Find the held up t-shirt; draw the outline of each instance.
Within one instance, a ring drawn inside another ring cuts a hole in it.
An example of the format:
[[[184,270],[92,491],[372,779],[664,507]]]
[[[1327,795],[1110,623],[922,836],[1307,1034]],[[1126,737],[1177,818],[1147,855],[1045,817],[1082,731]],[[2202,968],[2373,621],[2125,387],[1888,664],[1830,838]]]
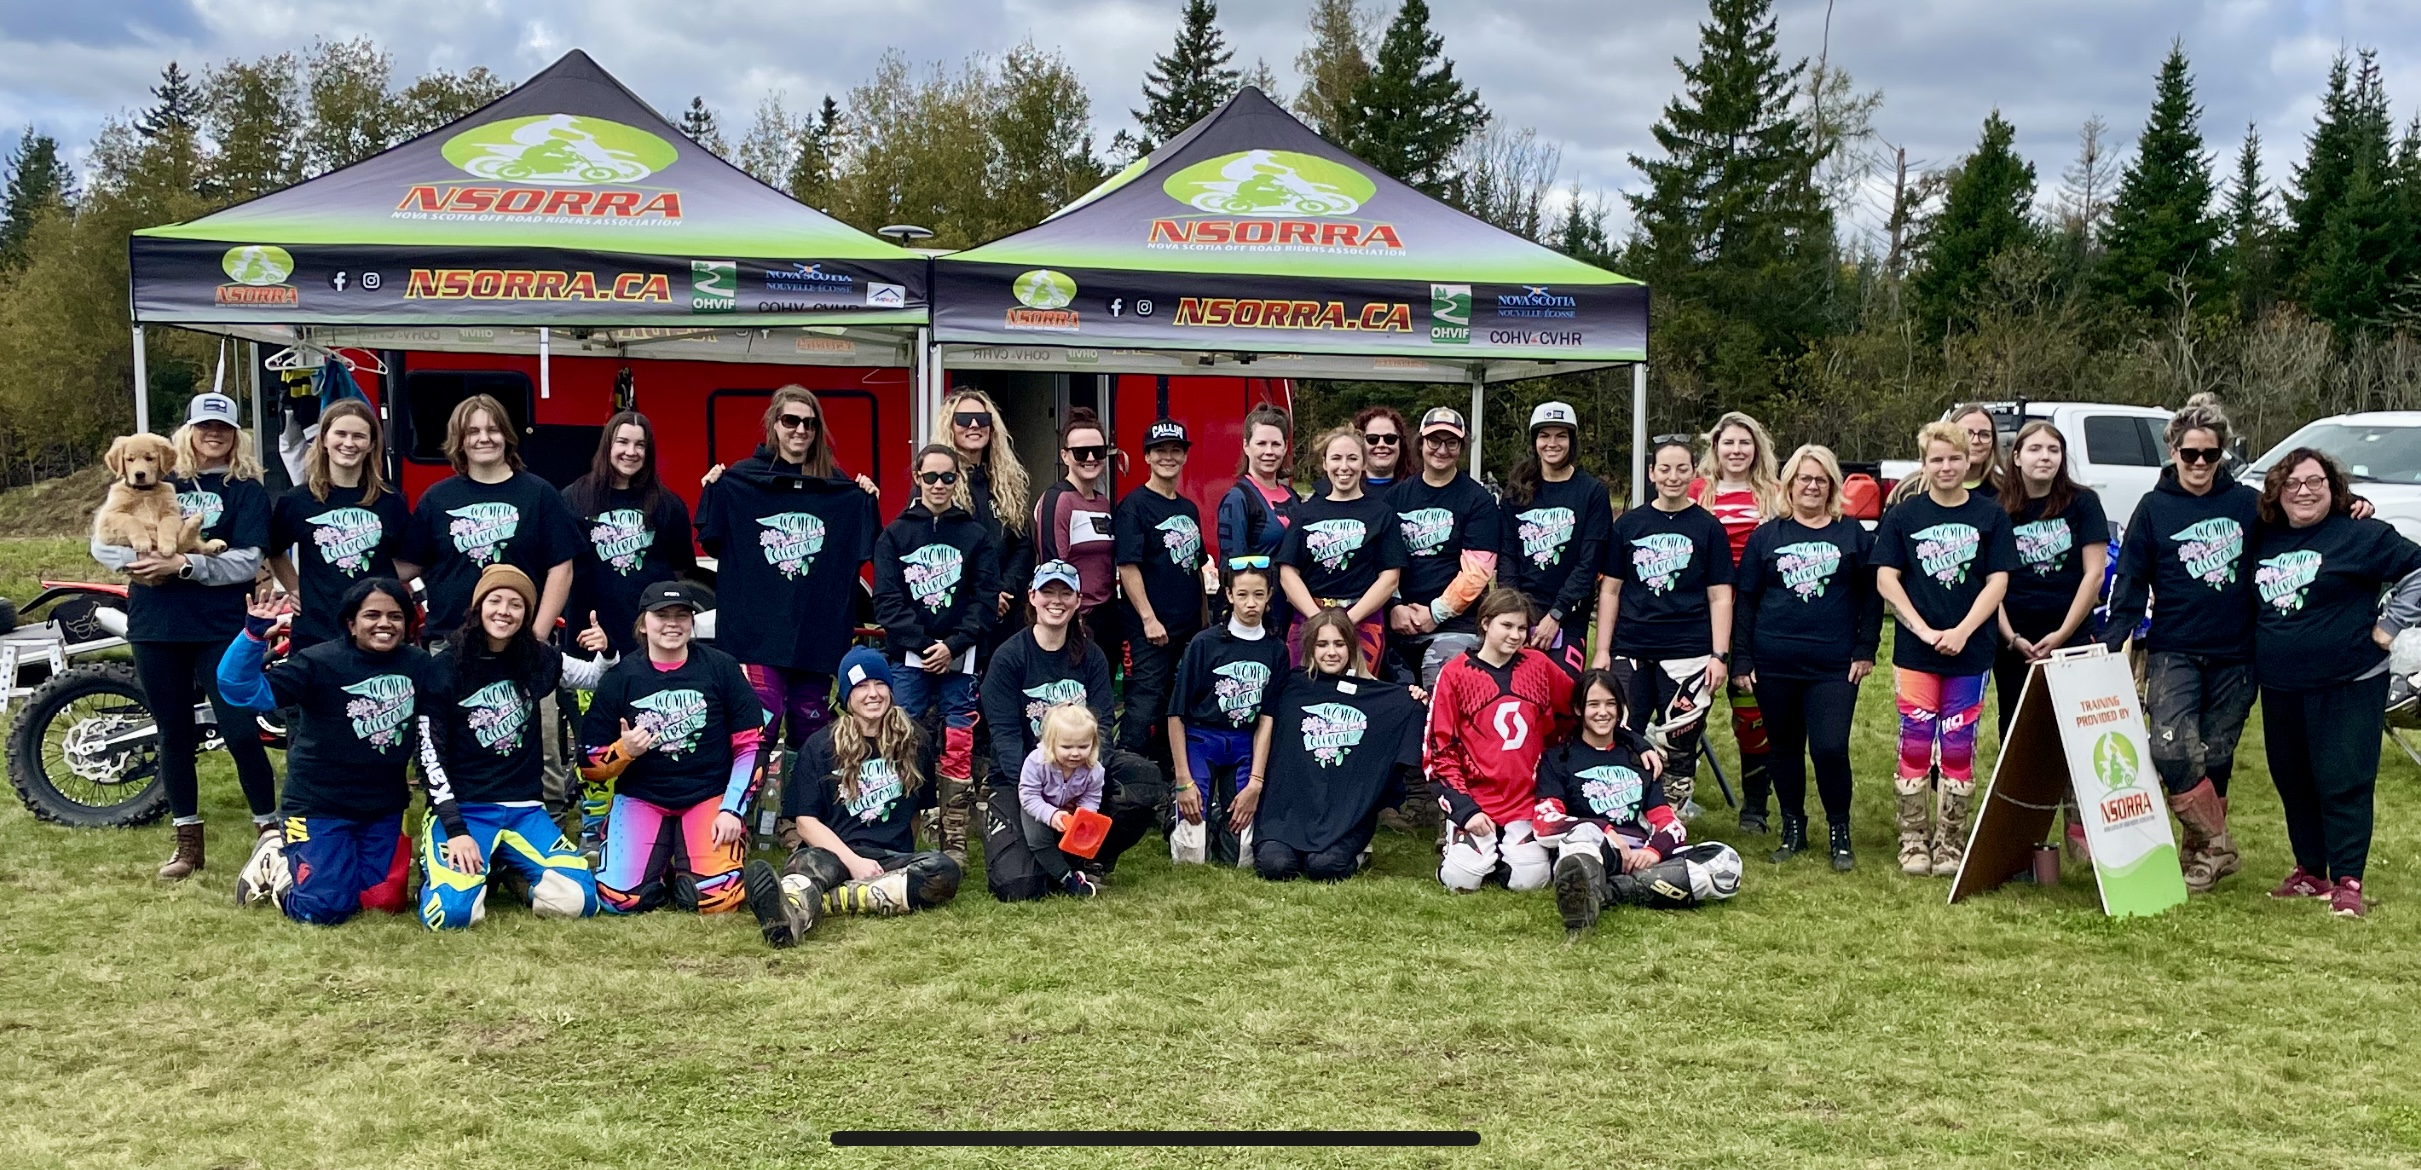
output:
[[[1278,562],[1295,567],[1314,599],[1351,603],[1369,590],[1384,569],[1404,569],[1408,560],[1401,527],[1389,500],[1366,490],[1360,498],[1343,502],[1323,494],[1296,504]]]
[[[223,644],[242,629],[251,584],[204,585],[190,580],[171,579],[154,586],[137,582],[129,584],[129,642],[207,642]],[[228,550],[251,548],[265,550],[269,542],[271,504],[265,491],[256,480],[229,480],[223,472],[210,472],[191,480],[171,479],[182,515],[202,517],[201,540],[225,540]]]
[[[340,637],[337,614],[344,592],[366,577],[395,577],[394,558],[405,537],[410,512],[399,492],[384,490],[372,503],[362,504],[360,489],[332,488],[326,501],[315,497],[307,486],[298,486],[279,496],[273,507],[268,548],[275,553],[289,550],[300,590],[300,608],[292,627],[296,646],[308,646]]]
[[[2110,528],[2097,493],[2081,488],[2057,517],[2043,517],[2046,499],[2028,499],[2011,527],[2018,565],[2012,570],[2004,604],[2019,635],[2035,639],[2059,627],[2083,582],[2083,552],[2090,545],[2107,543]]]
[[[1173,638],[1184,638],[1203,626],[1205,597],[1199,572],[1206,559],[1198,507],[1183,495],[1166,499],[1147,486],[1132,490],[1117,507],[1114,519],[1116,565],[1137,565],[1153,612]],[[1139,622],[1132,627],[1133,636],[1142,636]]]
[[[1406,563],[1398,593],[1406,604],[1424,605],[1441,596],[1459,573],[1463,551],[1498,553],[1503,543],[1502,511],[1494,496],[1460,470],[1445,486],[1435,488],[1419,475],[1400,481],[1388,491],[1405,544]],[[1469,606],[1439,626],[1441,632],[1473,632],[1477,628]]]
[[[1964,622],[1991,573],[2013,573],[2017,567],[2017,554],[2008,517],[1996,501],[1972,492],[1958,508],[1944,507],[1925,494],[1915,495],[1886,513],[1875,534],[1874,565],[1899,569],[1901,585],[1923,622],[1937,630],[1946,630]],[[1946,657],[1908,633],[1904,622],[1895,640],[1893,661],[1896,666],[1947,676],[1978,675],[1989,669],[1995,652],[1994,626],[1988,621],[1972,633],[1958,657]]]
[[[1370,679],[1320,676],[1291,671],[1271,707],[1274,729],[1263,794],[1252,826],[1257,840],[1278,842],[1303,853],[1317,853],[1363,833],[1400,768],[1417,768],[1421,761],[1422,709],[1402,687]]]
[[[1611,650],[1618,656],[1650,661],[1701,656],[1712,653],[1713,646],[1708,588],[1732,584],[1731,549],[1722,523],[1695,503],[1672,513],[1651,504],[1629,509],[1613,522],[1603,574],[1621,581]]]
[[[713,648],[692,644],[686,662],[671,671],[659,670],[644,653],[624,658],[602,678],[583,721],[581,743],[590,750],[618,740],[622,721],[653,731],[656,744],[629,764],[617,780],[617,793],[677,810],[723,796],[731,776],[731,735],[764,726],[764,711],[735,659]]]
[[[466,616],[471,592],[480,573],[490,564],[505,563],[520,569],[543,591],[548,573],[557,564],[573,560],[580,542],[573,520],[555,487],[524,469],[496,484],[483,484],[465,475],[455,475],[429,488],[413,511],[399,559],[422,567],[429,611],[424,636],[433,640],[453,631]]]

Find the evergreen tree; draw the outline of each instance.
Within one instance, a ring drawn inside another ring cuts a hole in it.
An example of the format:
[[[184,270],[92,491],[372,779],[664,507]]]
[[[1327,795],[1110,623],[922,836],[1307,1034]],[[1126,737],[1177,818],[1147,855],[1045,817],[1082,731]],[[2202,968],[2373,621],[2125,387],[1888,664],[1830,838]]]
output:
[[[1405,0],[1382,38],[1374,69],[1346,107],[1339,140],[1345,148],[1386,173],[1435,197],[1452,197],[1459,177],[1453,160],[1461,146],[1484,126],[1489,116],[1476,93],[1454,76],[1453,62],[1442,56],[1443,38],[1431,30],[1426,0]]]
[[[2211,210],[2215,189],[2210,155],[2205,154],[2188,62],[2180,44],[2174,43],[2157,76],[2155,100],[2133,163],[2122,175],[2112,207],[2098,283],[2103,294],[2122,304],[2156,314],[2173,309],[2186,294],[2205,309],[2217,309],[2222,302],[2211,293],[2225,289],[2225,262],[2218,249],[2224,227]]]
[[[2312,266],[2313,253],[2330,212],[2344,199],[2360,157],[2385,135],[2386,111],[2373,54],[2363,49],[2359,79],[2352,74],[2347,58],[2341,53],[2334,59],[2314,127],[2307,137],[2307,159],[2294,171],[2295,189],[2286,195],[2287,222],[2282,251],[2284,267],[2301,280]],[[2384,164],[2383,153],[2372,164]]]
[[[2302,199],[2289,202],[2298,245],[2296,280],[2304,305],[2314,314],[2344,329],[2368,328],[2384,321],[2414,250],[2404,206],[2388,100],[2373,53],[2359,52],[2349,83],[2341,85],[2335,69],[2302,181]],[[2310,236],[2300,235],[2309,222]]]
[[[1295,66],[1305,83],[1292,104],[1295,113],[1320,133],[1332,139],[1340,139],[1347,112],[1358,89],[1370,75],[1371,16],[1353,0],[1314,0],[1308,21],[1312,39],[1297,56]]]
[[[1911,308],[1927,337],[1937,337],[1971,322],[1977,307],[1977,297],[1988,278],[1988,262],[2005,251],[2029,245],[2038,237],[2031,208],[2038,184],[2034,167],[2014,152],[2014,127],[1995,110],[1986,119],[1975,151],[1964,160],[1950,180],[1943,208],[1928,221],[1918,240],[1920,268],[1910,286]]]
[[[2227,195],[2224,213],[2228,231],[2228,260],[2239,319],[2249,322],[2259,318],[2276,301],[2276,251],[2279,226],[2262,185],[2260,166],[2260,140],[2256,125],[2249,123],[2237,160],[2236,170]]]
[[[204,96],[191,76],[183,71],[179,63],[171,61],[163,71],[161,84],[149,88],[156,102],[138,117],[135,127],[144,139],[154,139],[165,133],[192,134],[201,118]]]
[[[717,117],[703,100],[703,96],[693,96],[691,103],[680,119],[679,127],[685,136],[719,157],[726,156],[729,150],[720,133]]]
[[[1776,52],[1777,28],[1769,0],[1712,0],[1695,62],[1675,59],[1684,83],[1652,130],[1662,156],[1629,160],[1648,177],[1647,193],[1626,196],[1635,212],[1631,264],[1676,311],[1664,312],[1666,353],[1697,372],[1668,370],[1664,376],[1708,377],[1719,392],[1756,397],[1774,388],[1776,359],[1793,359],[1828,330],[1833,309],[1832,220],[1815,180],[1819,159],[1810,128],[1793,109],[1806,62],[1784,65]]]
[[[840,139],[840,107],[828,93],[816,114],[804,122],[800,130],[798,147],[786,186],[792,197],[820,210],[829,206],[832,185],[839,161]]]
[[[72,197],[72,174],[60,161],[57,141],[27,126],[18,145],[7,159],[5,193],[0,195],[0,269],[14,269],[25,261],[27,243],[38,220],[47,209],[66,207]]]
[[[1241,71],[1228,66],[1235,54],[1216,25],[1217,5],[1211,0],[1187,0],[1172,51],[1156,56],[1143,81],[1144,109],[1131,111],[1142,132],[1125,139],[1135,158],[1146,155],[1234,97],[1241,83]]]

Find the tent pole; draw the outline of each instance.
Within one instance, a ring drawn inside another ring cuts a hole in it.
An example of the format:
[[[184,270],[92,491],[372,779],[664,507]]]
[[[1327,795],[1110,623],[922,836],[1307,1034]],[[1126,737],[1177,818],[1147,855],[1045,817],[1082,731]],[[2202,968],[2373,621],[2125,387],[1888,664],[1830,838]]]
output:
[[[148,386],[147,361],[144,327],[138,323],[132,326],[135,432],[142,433],[150,430],[150,422],[147,390]]]
[[[1636,507],[1645,502],[1644,490],[1647,460],[1647,366],[1644,360],[1633,364],[1632,409],[1632,440],[1630,456],[1631,474],[1630,505]]]
[[[1470,433],[1467,442],[1470,460],[1470,472],[1474,479],[1480,478],[1482,469],[1481,444],[1481,422],[1485,385],[1485,366],[1476,365],[1472,368],[1471,381],[1471,402],[1468,422]]]
[[[251,397],[251,420],[257,457],[265,454],[266,442],[264,433],[265,417],[258,355],[256,342],[244,341],[242,351],[247,364],[247,382]]]
[[[913,373],[915,400],[914,421],[916,450],[932,441],[936,430],[937,394],[933,356],[930,344],[930,329],[920,326],[916,333]],[[912,477],[916,469],[911,466]]]
[[[542,400],[551,398],[551,340],[549,327],[541,326],[538,330],[539,354],[539,396]]]

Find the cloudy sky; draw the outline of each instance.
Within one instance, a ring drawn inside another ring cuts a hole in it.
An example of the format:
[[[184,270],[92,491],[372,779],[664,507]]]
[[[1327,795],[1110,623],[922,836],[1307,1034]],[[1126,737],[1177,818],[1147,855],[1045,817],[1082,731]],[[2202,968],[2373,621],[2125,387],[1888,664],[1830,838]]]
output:
[[[315,38],[367,35],[395,53],[399,74],[483,64],[516,81],[579,46],[668,114],[702,93],[734,138],[763,94],[781,89],[796,108],[860,82],[882,50],[896,46],[918,61],[953,60],[1030,40],[1065,54],[1090,88],[1102,140],[1128,124],[1143,69],[1170,41],[1180,0],[897,0],[887,3],[606,0],[422,0],[408,5],[347,0],[0,0],[0,126],[32,124],[80,147],[109,115],[140,107],[161,66],[173,57],[193,69],[226,58],[308,47]],[[2196,66],[2207,133],[2225,164],[2248,121],[2261,129],[2273,183],[2299,154],[2331,56],[2346,46],[2378,48],[2400,119],[2421,111],[2421,0],[1837,0],[1830,15],[1830,59],[1885,96],[1876,129],[1918,165],[1946,165],[1969,147],[1986,112],[1997,106],[2018,127],[2020,148],[2035,161],[2048,197],[2088,115],[2102,114],[2122,142],[2131,141],[2149,104],[2151,76],[2171,39],[2182,38]],[[1610,194],[1637,188],[1627,155],[1650,148],[1648,130],[1679,80],[1672,58],[1693,55],[1704,0],[1461,0],[1433,5],[1448,54],[1500,119],[1562,146],[1562,180]],[[1289,90],[1304,39],[1305,0],[1224,0],[1220,20],[1242,63],[1265,58]],[[1826,43],[1825,0],[1777,0],[1786,55],[1814,57]]]

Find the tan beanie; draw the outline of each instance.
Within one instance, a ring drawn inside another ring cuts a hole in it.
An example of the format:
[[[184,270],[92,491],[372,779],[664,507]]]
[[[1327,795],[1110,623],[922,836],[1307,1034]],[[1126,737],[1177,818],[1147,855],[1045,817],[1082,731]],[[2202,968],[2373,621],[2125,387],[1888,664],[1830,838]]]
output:
[[[530,577],[521,570],[509,564],[499,563],[486,567],[477,580],[470,599],[469,612],[474,615],[478,613],[485,597],[494,590],[505,589],[517,593],[524,601],[526,610],[533,616],[538,602],[538,593]]]

